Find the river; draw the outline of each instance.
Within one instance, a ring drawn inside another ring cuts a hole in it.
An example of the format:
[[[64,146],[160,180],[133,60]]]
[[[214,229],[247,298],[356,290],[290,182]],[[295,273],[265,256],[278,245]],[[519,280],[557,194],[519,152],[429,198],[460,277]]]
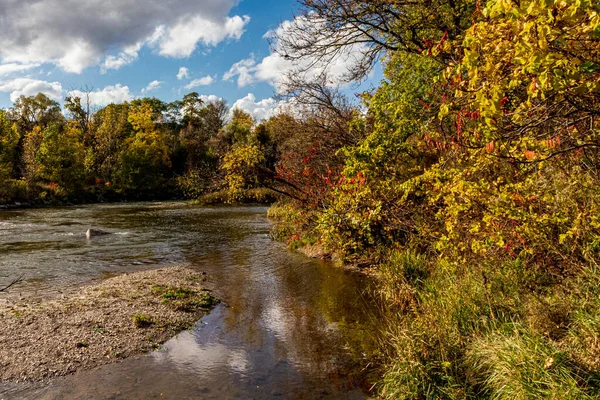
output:
[[[169,202],[79,206],[62,208],[0,211],[0,284],[23,274],[25,279],[7,295],[33,297],[55,296],[81,285],[122,273],[183,263],[206,273],[223,303],[196,324],[196,328],[181,333],[166,343],[163,350],[54,380],[43,385],[0,383],[0,399],[267,399],[272,398],[317,399],[365,399],[368,352],[374,347],[373,336],[377,308],[368,295],[368,280],[323,261],[309,259],[269,239],[270,224],[264,207],[202,207],[184,203]],[[85,231],[90,227],[108,231],[113,234],[86,240]]]

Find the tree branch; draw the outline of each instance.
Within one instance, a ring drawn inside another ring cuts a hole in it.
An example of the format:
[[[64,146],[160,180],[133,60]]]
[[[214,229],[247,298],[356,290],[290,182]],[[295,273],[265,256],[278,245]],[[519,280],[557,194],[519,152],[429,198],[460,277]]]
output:
[[[22,275],[16,279],[6,286],[2,288],[0,288],[0,292],[4,292],[8,290],[9,288],[18,283],[22,281],[24,276],[25,275]]]

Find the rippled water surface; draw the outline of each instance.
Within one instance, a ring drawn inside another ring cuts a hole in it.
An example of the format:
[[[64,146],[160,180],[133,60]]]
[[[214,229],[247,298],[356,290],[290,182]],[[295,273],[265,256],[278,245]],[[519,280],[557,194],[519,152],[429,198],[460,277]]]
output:
[[[7,211],[0,212],[0,284],[24,273],[25,281],[13,289],[27,295],[54,294],[93,280],[120,273],[175,264],[186,264],[208,273],[218,295],[225,301],[193,328],[168,341],[164,350],[56,380],[42,387],[18,384],[0,384],[0,398],[95,399],[187,399],[338,398],[345,399],[364,398],[366,361],[360,356],[371,347],[375,308],[366,295],[366,280],[321,261],[310,260],[272,241],[268,235],[270,225],[263,207],[200,207],[182,203],[149,203],[118,205],[95,205],[71,208]],[[85,231],[90,227],[108,231],[112,234],[86,240]]]

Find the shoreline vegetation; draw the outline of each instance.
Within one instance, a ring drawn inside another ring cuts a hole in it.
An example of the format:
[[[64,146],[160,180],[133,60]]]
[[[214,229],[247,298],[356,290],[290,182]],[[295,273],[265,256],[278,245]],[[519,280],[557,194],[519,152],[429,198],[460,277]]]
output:
[[[0,382],[44,381],[83,369],[90,369],[103,364],[112,363],[134,355],[160,349],[162,344],[181,331],[191,328],[219,302],[211,293],[206,275],[184,266],[175,266],[166,268],[131,273],[109,278],[99,283],[83,287],[58,299],[44,299],[40,301],[20,300],[8,296],[0,305]]]
[[[152,198],[145,200],[124,200],[97,202],[66,203],[54,201],[41,203],[39,202],[17,202],[5,204],[0,204],[0,211],[14,210],[35,208],[56,207],[82,206],[96,204],[124,204],[142,202],[178,202],[185,201],[195,205],[205,206],[228,205],[273,205],[280,197],[277,193],[267,188],[256,187],[258,188],[245,189],[238,192],[235,202],[231,200],[231,195],[227,190],[223,190],[206,194],[194,199],[182,198],[156,199]]]

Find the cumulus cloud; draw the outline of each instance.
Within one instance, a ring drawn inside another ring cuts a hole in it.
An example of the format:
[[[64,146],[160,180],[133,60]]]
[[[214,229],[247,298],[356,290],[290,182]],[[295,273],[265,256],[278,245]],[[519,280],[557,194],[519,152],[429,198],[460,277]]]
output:
[[[205,86],[211,85],[216,80],[211,76],[205,76],[205,77],[193,80],[187,85],[184,87],[187,89],[191,89],[196,87]]]
[[[295,108],[294,104],[288,101],[278,101],[272,98],[269,98],[257,101],[255,94],[249,93],[247,96],[238,100],[233,104],[232,109],[239,109],[244,111],[251,115],[256,121],[260,121],[268,119],[271,117],[283,112],[294,112]]]
[[[215,95],[200,95],[200,99],[205,103],[214,103],[218,102],[222,100],[222,98]]]
[[[179,72],[178,70],[177,78],[178,80],[182,80],[188,78],[189,78],[189,69],[185,67],[180,67]]]
[[[89,66],[100,65],[103,71],[119,68],[135,60],[140,47],[145,44],[153,45],[159,54],[174,57],[188,57],[198,45],[213,46],[227,39],[239,39],[243,33],[249,17],[229,16],[231,9],[237,4],[237,0],[146,0],[142,6],[135,0],[106,1],[102,0],[2,0],[0,4],[0,58],[3,64],[12,63],[28,64],[50,62],[69,72],[80,73]]]
[[[145,93],[156,90],[160,88],[164,82],[162,81],[154,80],[147,85],[147,87],[142,89],[141,92],[144,93]]]
[[[4,76],[13,74],[19,72],[23,72],[29,70],[30,70],[39,66],[39,64],[26,64],[11,63],[7,64],[0,64],[0,76]]]
[[[21,95],[28,96],[35,96],[40,92],[57,101],[61,100],[63,91],[61,83],[57,82],[50,82],[27,78],[17,78],[9,81],[0,81],[0,92],[10,92],[10,101],[15,102]]]
[[[273,40],[274,52],[258,62],[253,55],[234,64],[223,76],[223,80],[230,81],[237,77],[237,83],[240,88],[258,82],[266,82],[270,84],[280,93],[284,91],[288,76],[292,73],[297,77],[309,82],[316,79],[325,80],[325,85],[334,86],[347,84],[346,78],[354,66],[358,65],[366,49],[366,45],[359,43],[342,50],[332,59],[322,60],[312,57],[306,57],[301,60],[288,59],[280,54],[291,53],[292,49],[286,49],[284,44],[278,42],[277,37],[296,37],[296,43],[302,43],[302,32],[308,31],[315,32],[319,31],[318,27],[308,27],[307,24],[316,24],[303,17],[299,17],[292,21],[284,21],[276,30],[267,32],[264,36]],[[323,38],[323,42],[336,38]]]
[[[105,59],[101,67],[101,73],[105,73],[111,69],[117,70],[137,60],[138,56],[138,53],[142,46],[142,43],[137,43],[133,45],[125,47],[118,55],[108,55]]]
[[[195,16],[181,21],[172,27],[168,28],[162,25],[156,29],[149,42],[153,47],[157,49],[160,55],[178,58],[182,58],[189,57],[194,51],[199,43],[209,46],[215,46],[222,41],[226,39],[239,39],[245,31],[245,27],[251,19],[247,16],[241,17],[240,16],[228,17],[223,21],[216,22],[209,20],[202,16]]]
[[[113,86],[108,86],[104,88],[89,92],[89,99],[91,104],[95,106],[105,106],[113,103],[117,104],[132,100],[134,97],[128,86],[124,86],[120,84],[117,84]],[[69,95],[75,97],[85,98],[88,93],[78,90],[69,91]]]
[[[256,76],[257,69],[256,62],[253,55],[251,55],[251,58],[242,60],[232,65],[229,71],[223,75],[223,80],[230,81],[237,76],[237,82],[239,87],[244,87],[253,83],[258,80]]]

